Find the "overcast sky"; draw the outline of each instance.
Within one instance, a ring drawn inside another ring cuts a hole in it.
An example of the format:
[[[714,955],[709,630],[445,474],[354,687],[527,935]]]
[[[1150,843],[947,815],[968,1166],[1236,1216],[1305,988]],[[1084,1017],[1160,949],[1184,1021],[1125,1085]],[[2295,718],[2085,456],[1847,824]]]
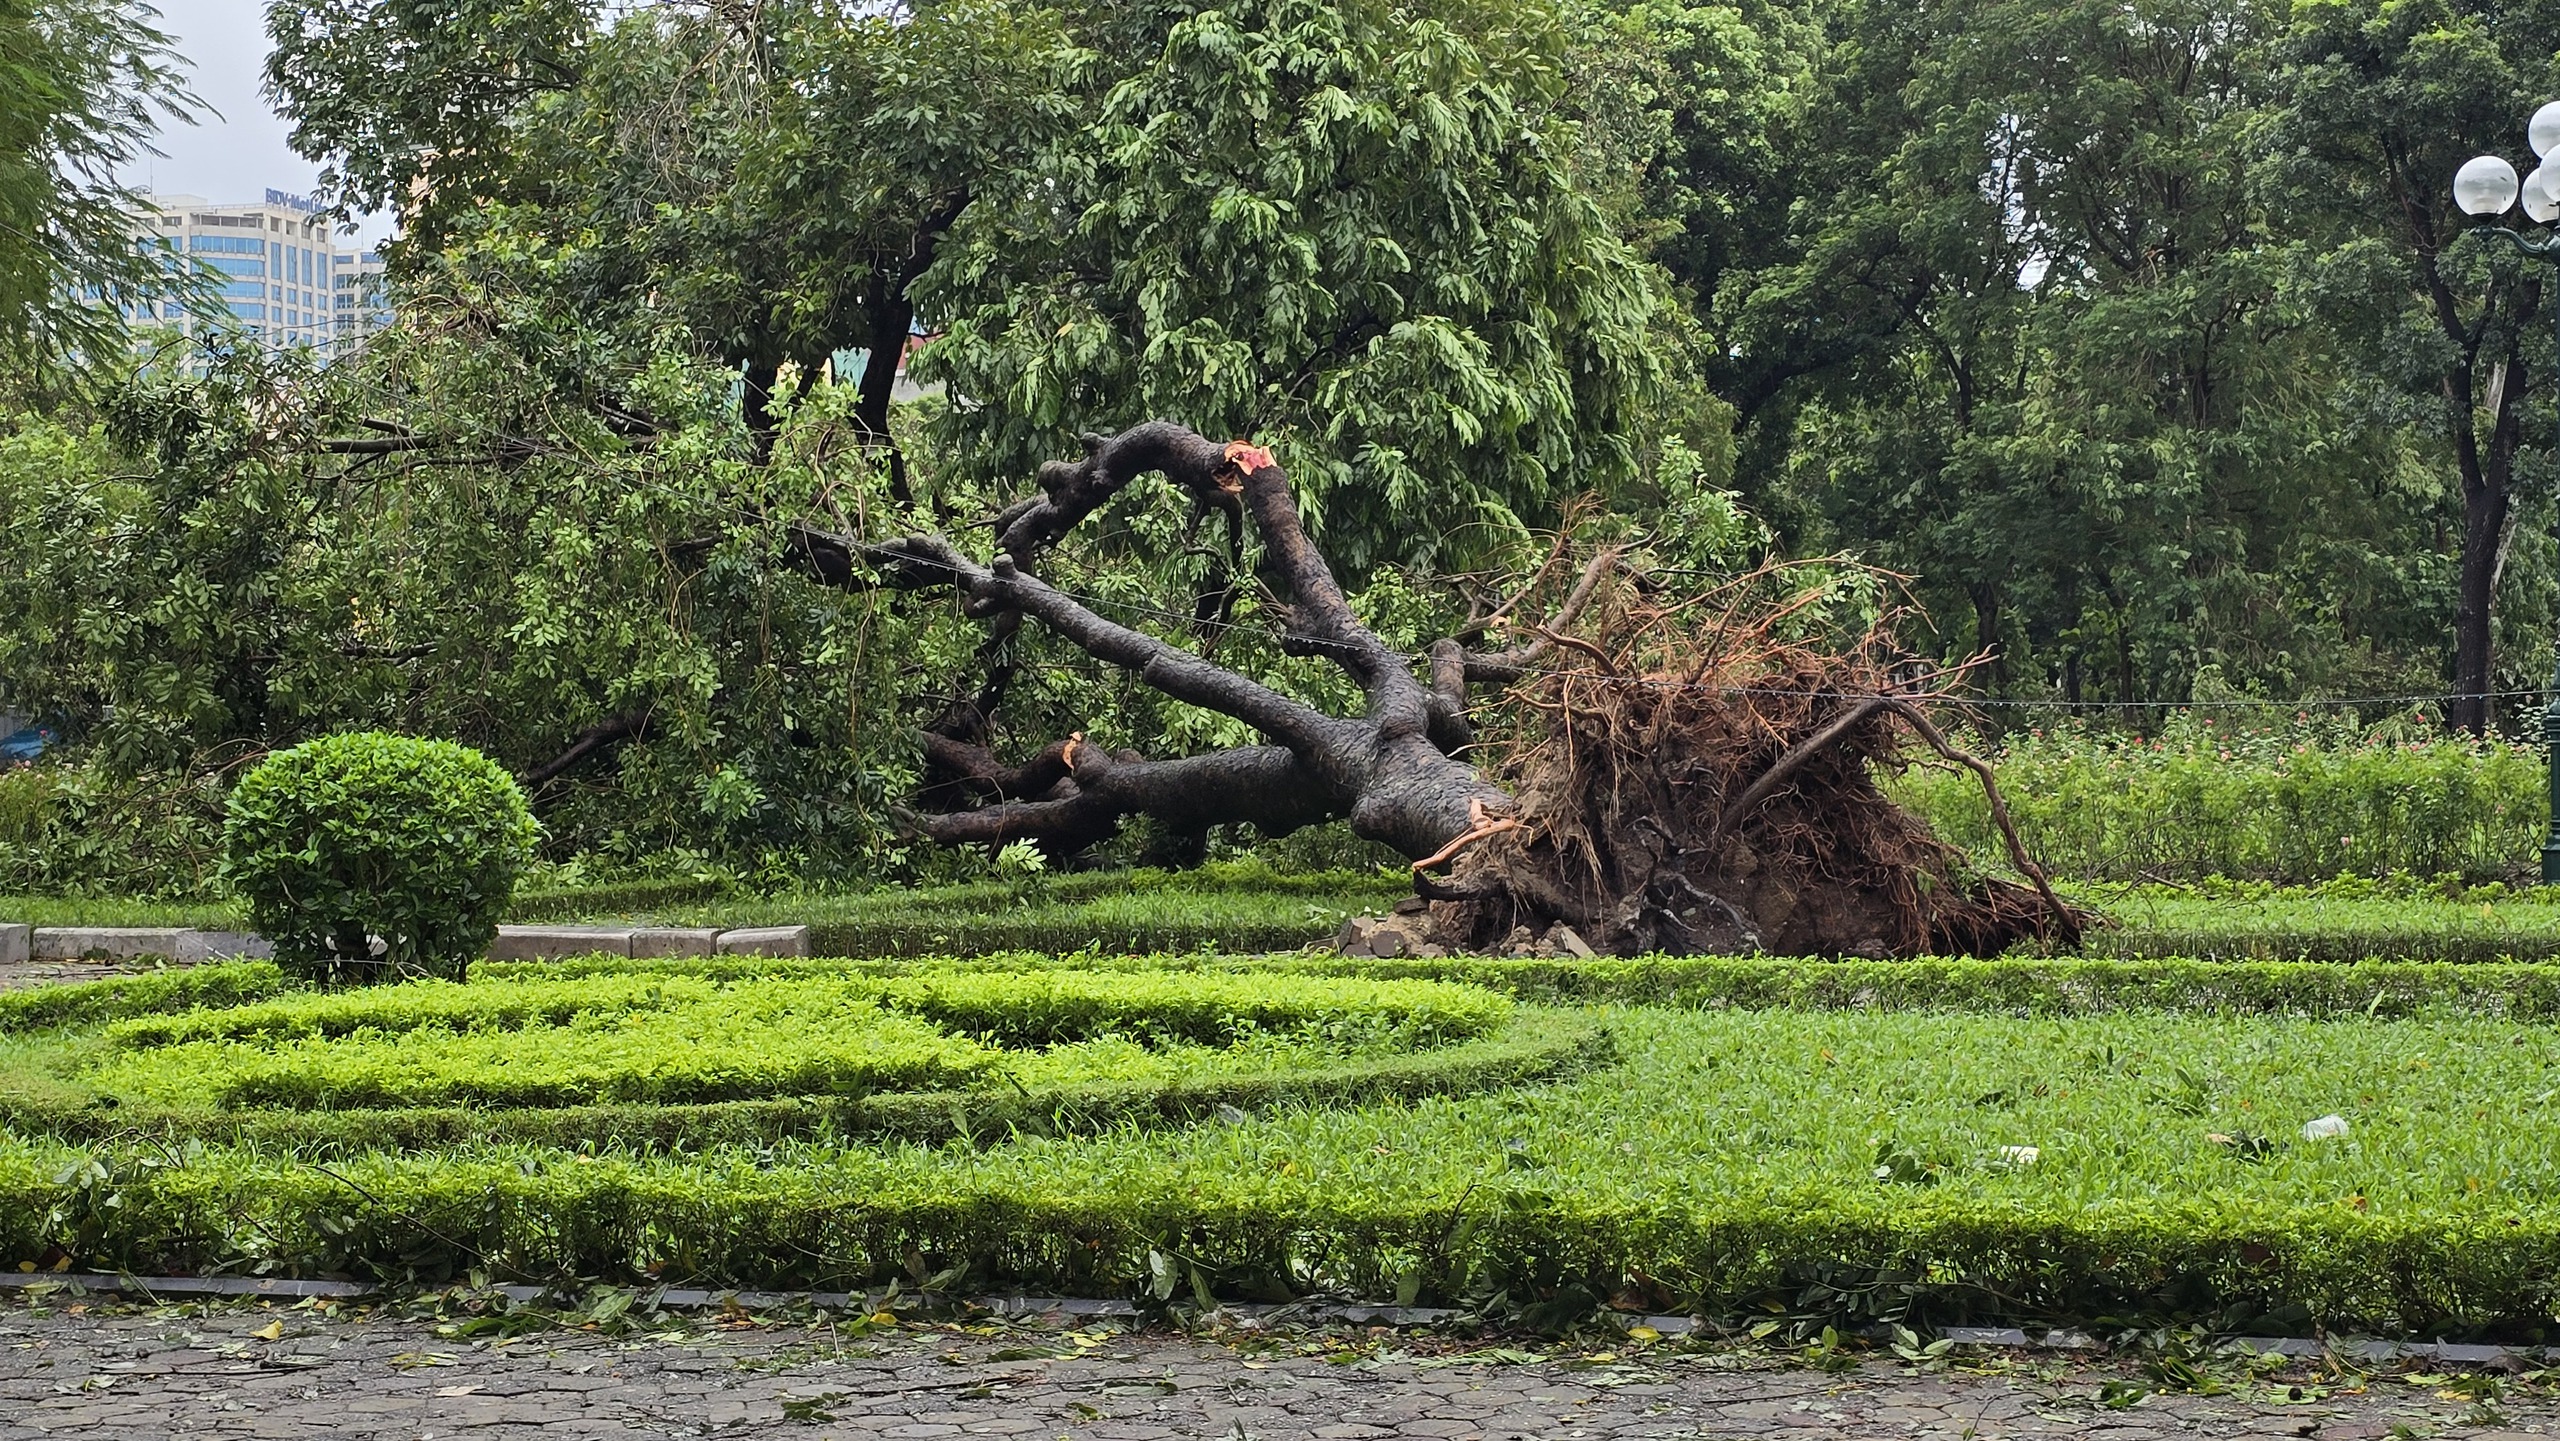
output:
[[[190,67],[190,88],[212,108],[197,125],[166,127],[156,143],[163,156],[143,156],[126,174],[127,181],[157,192],[196,194],[217,202],[256,201],[271,187],[301,194],[310,190],[318,168],[294,153],[287,142],[287,126],[259,92],[267,50],[263,0],[158,0],[163,24]],[[389,227],[378,219],[361,226],[357,235],[367,243],[379,239]]]

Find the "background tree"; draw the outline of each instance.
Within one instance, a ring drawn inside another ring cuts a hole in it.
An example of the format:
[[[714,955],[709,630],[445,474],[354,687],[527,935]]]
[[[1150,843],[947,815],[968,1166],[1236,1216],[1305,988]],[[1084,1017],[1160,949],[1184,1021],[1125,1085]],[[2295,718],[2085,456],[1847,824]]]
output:
[[[1161,413],[1302,443],[1311,508],[1354,564],[1422,556],[1468,525],[1551,518],[1566,495],[1637,471],[1641,406],[1660,381],[1647,330],[1658,312],[1647,270],[1571,175],[1577,135],[1563,107],[1564,30],[1534,7],[1444,3],[1145,5],[1050,13],[1010,4],[649,6],[614,19],[566,6],[498,17],[476,38],[452,0],[372,0],[275,12],[274,86],[335,198],[357,206],[414,196],[415,227],[394,258],[413,289],[457,265],[636,332],[673,322],[741,372],[753,430],[785,365],[807,380],[837,350],[865,350],[864,421],[885,434],[889,381],[915,317],[940,330],[931,370],[970,402],[944,411],[935,436],[961,474],[1022,476],[1083,429]]]
[[[445,0],[350,0],[330,7],[276,6],[270,84],[295,122],[294,143],[323,164],[323,193],[351,207],[402,206],[408,231],[391,252],[405,285],[417,290],[492,288],[599,321],[594,331],[642,354],[672,325],[743,374],[742,406],[759,445],[770,444],[776,382],[786,365],[811,384],[839,351],[863,350],[861,422],[884,444],[892,386],[913,318],[913,288],[944,232],[988,177],[1058,118],[1059,35],[1040,12],[969,3],[890,8],[797,2],[747,8],[657,4],[606,17],[601,7],[560,4],[496,11]]]
[[[2289,211],[2318,220],[2302,241],[2341,332],[2358,341],[2362,372],[2397,395],[2430,402],[2423,428],[2448,457],[2458,487],[2459,531],[2452,673],[2457,720],[2476,732],[2487,727],[2501,679],[2496,662],[2495,609],[2517,530],[2525,473],[2549,469],[2548,422],[2526,426],[2527,400],[2550,393],[2551,354],[2542,318],[2546,272],[2487,244],[2465,239],[2450,193],[2450,175],[2472,153],[2519,153],[2523,121],[2560,83],[2551,40],[2560,7],[2530,4],[2333,2],[2296,9],[2271,57],[2283,66],[2266,133],[2271,189]]]
[[[21,383],[57,384],[84,358],[93,365],[125,354],[126,307],[209,294],[163,264],[159,251],[136,248],[132,217],[143,207],[141,194],[117,179],[118,168],[150,150],[149,137],[161,122],[189,122],[199,106],[179,80],[176,59],[151,7],[123,0],[17,0],[0,6],[0,366]]]
[[[1465,550],[1471,529],[1550,521],[1573,492],[1620,483],[1636,471],[1637,413],[1662,374],[1648,341],[1656,294],[1645,268],[1571,173],[1577,135],[1564,110],[1564,30],[1536,8],[1495,5],[1254,0],[1239,6],[1156,4],[1098,10],[1077,32],[1093,52],[1123,59],[1088,125],[1059,135],[1034,161],[1038,180],[980,202],[956,226],[945,262],[926,277],[927,307],[950,332],[929,351],[931,373],[976,403],[949,411],[936,433],[978,474],[1026,474],[1086,431],[1175,416],[1205,431],[1286,441],[1311,523],[1340,562],[1355,568]]]
[[[2455,548],[2438,543],[2452,489],[2428,474],[2438,452],[2393,406],[2374,404],[2363,347],[2332,310],[2345,284],[2313,263],[2339,236],[2269,194],[2265,139],[2277,95],[2268,64],[2286,19],[2257,7],[2041,5],[1962,0],[1923,7],[1832,5],[1807,104],[1771,146],[1788,161],[1771,192],[1731,210],[1789,219],[1729,249],[1740,259],[1695,279],[1719,389],[1743,416],[1737,471],[1755,504],[1799,547],[1846,546],[1917,575],[1952,656],[1991,646],[1995,689],[2074,701],[2180,698],[2205,674],[2279,695],[2435,689]]]

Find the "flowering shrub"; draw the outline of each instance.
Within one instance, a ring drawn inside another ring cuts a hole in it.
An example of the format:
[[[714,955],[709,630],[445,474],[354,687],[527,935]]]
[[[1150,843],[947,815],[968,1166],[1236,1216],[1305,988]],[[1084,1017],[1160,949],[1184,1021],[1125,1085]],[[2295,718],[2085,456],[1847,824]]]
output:
[[[2007,804],[2030,851],[2059,876],[2097,880],[2194,880],[2212,876],[2302,884],[2342,875],[2449,877],[2472,883],[2518,878],[2536,866],[2548,810],[2540,751],[2506,740],[2477,741],[2401,717],[2376,726],[2305,716],[2286,722],[2179,711],[2150,736],[2073,726],[2014,733],[1992,755]],[[2003,854],[1980,789],[1972,777],[1920,770],[1894,782],[1899,797],[1923,812],[1942,837],[1984,858]]]

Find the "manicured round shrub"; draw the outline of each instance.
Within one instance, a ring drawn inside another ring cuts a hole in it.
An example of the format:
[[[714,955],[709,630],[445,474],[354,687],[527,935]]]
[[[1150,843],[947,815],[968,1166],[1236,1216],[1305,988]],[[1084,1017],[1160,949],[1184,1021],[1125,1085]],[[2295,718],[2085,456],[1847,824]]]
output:
[[[224,873],[286,969],[318,980],[368,979],[396,973],[458,977],[486,948],[539,835],[525,799],[512,777],[479,752],[460,744],[371,733],[327,736],[272,754],[243,779],[231,795],[224,832]]]

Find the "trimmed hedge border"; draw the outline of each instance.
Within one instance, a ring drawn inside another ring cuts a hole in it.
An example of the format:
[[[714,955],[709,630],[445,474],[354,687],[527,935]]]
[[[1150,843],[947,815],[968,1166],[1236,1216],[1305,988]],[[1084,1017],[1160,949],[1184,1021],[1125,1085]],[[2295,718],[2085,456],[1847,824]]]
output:
[[[2461,964],[2524,963],[2560,961],[2560,936],[2528,929],[2456,931],[2422,926],[2399,927],[2362,924],[2331,929],[2275,929],[2256,931],[2210,926],[2167,926],[2153,924],[2090,932],[2083,940],[2082,953],[2090,958],[2151,959],[2176,957],[2227,961],[2295,961],[2332,964],[2390,958]]]
[[[557,962],[482,962],[471,974],[493,978],[651,973],[721,979],[849,974],[894,976],[925,967],[992,970],[1077,969],[1269,971],[1383,979],[1449,980],[1481,986],[1533,1004],[1617,1004],[1696,1009],[1906,1010],[1935,1008],[2029,1015],[2082,1015],[2134,1010],[2388,1019],[2439,1007],[2514,1020],[2560,1020],[2560,966],[2530,963],[2383,961],[2354,962],[2058,959],[1797,960],[1757,957],[1562,960],[1467,958],[1385,960],[1331,956],[1072,956],[1008,953],[961,959],[905,960],[732,957],[642,960],[603,957]],[[244,1003],[284,995],[292,986],[270,962],[236,962],[0,993],[0,1035]]]
[[[2215,1194],[2054,1205],[1925,1188],[1812,1185],[1696,1201],[1670,1176],[1638,1193],[1565,1191],[1532,1165],[1426,1191],[1255,1169],[1153,1169],[1000,1181],[892,1151],[757,1152],[756,1143],[796,1138],[795,1103],[588,1110],[603,1136],[563,1131],[564,1111],[511,1130],[502,1112],[319,1113],[304,1132],[203,1129],[195,1116],[53,1110],[58,1138],[0,1135],[0,1264],[47,1263],[50,1236],[89,1227],[80,1263],[149,1273],[223,1269],[420,1281],[459,1275],[636,1277],[653,1265],[693,1283],[842,1289],[958,1268],[967,1287],[1139,1294],[1170,1256],[1222,1296],[1310,1290],[1421,1302],[1611,1296],[1635,1287],[1652,1308],[1730,1315],[1866,1290],[1914,1298],[1913,1319],[1931,1325],[2018,1318],[2228,1322],[2235,1314],[2391,1334],[2537,1337],[2560,1317],[2560,1209],[2474,1198],[2376,1210]],[[962,967],[1273,971],[1463,981],[1534,1002],[1817,1011],[1973,1011],[2043,1016],[2165,1011],[2349,1020],[2448,1011],[2533,1022],[2560,1017],[2560,966],[2161,961],[1359,960],[1337,957],[1011,958],[942,963]],[[1326,1076],[1332,1091],[1284,1096],[1103,1096],[1046,1124],[1104,1129],[1215,1116],[1221,1106],[1354,1103],[1454,1088],[1391,1091],[1390,1060]],[[1047,1098],[1013,1097],[1013,1116],[953,1114],[947,1096],[879,1097],[881,1137],[929,1142],[1038,1132]],[[188,984],[254,989],[261,968],[248,963],[66,988],[101,993],[49,1013],[79,1022],[185,1007]],[[498,974],[669,973],[734,976],[906,972],[901,962],[724,959],[505,964]],[[696,1111],[694,1134],[648,1136],[649,1109]],[[160,1125],[216,1143],[170,1165]],[[95,1184],[57,1181],[93,1146],[107,1175]],[[1487,1067],[1468,1089],[1541,1078]],[[727,1141],[747,1144],[699,1155],[630,1154]],[[1541,1013],[1516,1022],[1570,1027],[1575,1018]],[[589,1144],[606,1155],[534,1149]]]
[[[805,1097],[683,1105],[604,1105],[546,1108],[434,1107],[297,1111],[273,1107],[236,1111],[44,1106],[0,1100],[0,1130],[74,1142],[136,1133],[218,1144],[407,1152],[484,1143],[650,1151],[796,1139],[822,1141],[997,1142],[1016,1135],[1083,1135],[1120,1127],[1189,1124],[1232,1110],[1251,1114],[1292,1106],[1321,1106],[1451,1095],[1547,1080],[1609,1062],[1615,1051],[1607,1030],[1558,1015],[1519,1017],[1488,1037],[1419,1053],[1292,1072],[1239,1074],[1161,1086],[1112,1081],[1031,1092],[966,1091]]]
[[[1387,979],[1445,980],[1480,986],[1532,1004],[1658,1006],[1679,1009],[1904,1010],[1943,1009],[2025,1015],[2087,1015],[2129,1010],[2385,1019],[2441,1008],[2515,1020],[2560,1020],[2560,966],[2531,963],[2226,961],[2056,958],[1845,960],[1739,957],[1370,959],[1338,956],[1113,956],[1008,953],[924,961],[732,957],[627,961],[610,957],[556,962],[485,962],[472,975],[499,977],[653,972],[715,979],[822,974],[900,974],[925,966],[1018,971],[1053,966],[1092,970],[1212,969]]]
[[[1230,1295],[1293,1278],[1342,1294],[1426,1303],[1463,1299],[1472,1283],[1499,1282],[1521,1299],[1577,1289],[1596,1299],[1639,1285],[1658,1310],[1720,1315],[1801,1308],[1807,1288],[1890,1287],[1911,1298],[1922,1325],[2005,1317],[2193,1319],[2266,1315],[2379,1334],[2532,1338],[2549,1332],[2560,1275],[2560,1214],[2430,1211],[2401,1215],[2264,1205],[2224,1198],[2051,1210],[1952,1196],[1807,1191],[1707,1209],[1678,1204],[1575,1204],[1518,1181],[1429,1196],[1384,1189],[1354,1199],[1263,1177],[1220,1184],[1132,1174],[1108,1194],[996,1188],[841,1171],[601,1157],[359,1158],[327,1167],[235,1152],[121,1178],[111,1221],[89,1264],[146,1275],[238,1267],[244,1243],[269,1273],[437,1281],[480,1269],[497,1276],[632,1276],[638,1266],[676,1260],[687,1283],[847,1289],[910,1276],[913,1257],[974,1287],[1025,1287],[1078,1295],[1140,1294],[1155,1256],[1171,1253]],[[45,1216],[63,1197],[49,1179],[75,1152],[0,1147],[0,1260],[42,1254]]]
[[[2560,1020],[2560,966],[2529,963],[2401,961],[2276,961],[2057,959],[1796,960],[1743,957],[1564,960],[1439,959],[1435,960],[1314,960],[1302,965],[1325,974],[1461,981],[1539,1003],[1652,1005],[1681,1009],[1908,1010],[1945,1009],[2036,1016],[2074,1016],[2133,1010],[2302,1017],[2307,1019],[2394,1018],[2440,1008],[2511,1020]]]
[[[518,892],[505,911],[505,919],[512,924],[585,920],[603,916],[658,913],[704,904],[719,899],[728,889],[721,881],[680,879],[609,883],[562,890]]]
[[[0,992],[0,1034],[37,1031],[143,1015],[176,1013],[203,1007],[226,1007],[274,998],[300,988],[273,962],[263,960],[216,963],[143,972],[80,983],[42,985]]]

